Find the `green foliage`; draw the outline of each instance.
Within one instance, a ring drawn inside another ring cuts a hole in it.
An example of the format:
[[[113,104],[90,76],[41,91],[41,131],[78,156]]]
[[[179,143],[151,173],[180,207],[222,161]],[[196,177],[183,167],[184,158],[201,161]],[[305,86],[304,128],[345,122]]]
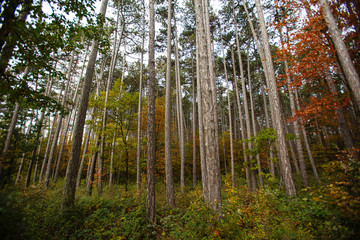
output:
[[[233,189],[226,178],[223,190],[223,204],[222,215],[219,219],[203,200],[200,188],[176,196],[176,207],[172,208],[166,206],[164,197],[165,193],[161,191],[161,187],[157,188],[157,224],[153,226],[147,224],[146,220],[145,199],[145,191],[137,195],[134,187],[128,192],[124,192],[123,186],[116,186],[112,191],[106,192],[102,198],[85,196],[84,189],[79,189],[75,207],[67,212],[59,212],[62,196],[62,185],[55,189],[44,193],[40,188],[34,187],[25,191],[21,189],[9,189],[1,191],[0,212],[0,229],[1,239],[348,239],[355,236],[355,227],[339,214],[339,208],[335,208],[325,200],[326,196],[320,195],[320,191],[308,189],[300,193],[298,197],[291,198],[282,193],[276,188],[269,187],[255,192],[249,192],[242,186]]]

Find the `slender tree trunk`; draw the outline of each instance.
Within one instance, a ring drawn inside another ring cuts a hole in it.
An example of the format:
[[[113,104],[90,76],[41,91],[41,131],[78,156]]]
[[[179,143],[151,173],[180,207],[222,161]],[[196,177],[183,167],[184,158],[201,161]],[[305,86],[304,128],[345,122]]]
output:
[[[249,171],[248,160],[248,156],[246,153],[246,144],[244,140],[245,140],[245,132],[244,125],[242,117],[242,107],[241,105],[239,93],[237,81],[236,67],[235,62],[234,51],[233,47],[231,47],[231,51],[233,70],[234,82],[235,94],[236,96],[239,113],[240,126],[241,130],[241,135],[243,147],[244,162],[245,172],[247,184],[247,187],[250,191],[251,189],[250,170]]]
[[[226,156],[225,139],[225,120],[224,107],[222,101],[222,99],[220,105],[221,119],[221,123],[222,135],[223,145],[222,143],[223,151],[223,158],[225,170],[225,175],[227,172]]]
[[[197,184],[197,169],[196,160],[197,156],[196,143],[196,97],[195,88],[196,90],[194,71],[193,64],[194,66],[193,55],[193,51],[191,51],[191,58],[192,86],[192,101],[193,99],[192,106],[192,131],[193,151],[193,177],[192,179],[193,183],[193,187],[195,188]]]
[[[43,178],[43,176],[47,162],[48,157],[47,156],[49,155],[51,144],[52,135],[55,130],[57,119],[57,115],[56,113],[52,122],[51,127],[49,126],[47,137],[47,143],[44,156],[43,158],[42,165],[40,170],[39,179],[39,183],[41,183]],[[48,118],[49,123],[50,125],[50,115]]]
[[[304,123],[301,117],[300,119],[300,123],[301,129],[303,136],[304,142],[308,155],[309,159],[312,169],[315,179],[318,182],[316,183],[320,183],[320,181],[316,167],[312,154],[309,142],[308,141],[308,140],[305,128]],[[298,103],[299,103],[299,97],[297,91],[295,91],[295,96],[297,104],[297,108],[300,112],[300,107]]]
[[[308,179],[306,169],[305,161],[303,151],[299,126],[298,121],[296,118],[293,123],[294,127],[295,136],[297,137],[296,142],[297,150],[299,158],[299,164],[302,181],[305,187],[308,187]],[[294,96],[290,78],[290,72],[289,72],[287,60],[285,60],[285,68],[287,83],[290,100],[290,104],[291,108],[292,116],[294,119],[296,116],[296,109]]]
[[[90,54],[85,76],[80,104],[74,130],[73,137],[73,141],[66,173],[64,191],[64,196],[62,205],[64,209],[65,208],[71,207],[74,205],[76,186],[76,181],[79,164],[79,159],[81,150],[82,138],[84,127],[89,98],[89,95],[97,56],[99,43],[97,40],[93,40]],[[105,16],[106,10],[108,4],[108,0],[102,0],[101,4],[100,15]]]
[[[151,224],[155,224],[156,220],[155,207],[155,149],[156,145],[155,130],[155,84],[156,86],[155,60],[155,4],[154,0],[149,0],[150,17],[149,42],[149,65],[148,69],[149,73],[148,88],[148,111],[147,134],[147,140],[148,138],[147,147],[147,188],[146,207],[146,211],[147,219]]]
[[[343,111],[342,107],[341,106],[337,108],[335,108],[335,111],[338,122],[340,131],[346,148],[351,149],[354,147],[354,143],[352,138],[351,133],[347,125]],[[331,93],[335,95],[337,95],[337,91],[332,78],[329,72],[326,72],[325,74],[325,78],[328,85]]]
[[[182,94],[181,87],[180,72],[179,59],[178,42],[176,20],[175,21],[175,62],[176,82],[177,104],[178,121],[179,133],[179,147],[180,157],[181,167],[180,178],[181,192],[184,193],[185,183],[185,155],[184,150],[185,152],[184,145],[184,120],[182,104]]]
[[[100,136],[98,135],[96,135],[95,144],[95,151],[91,160],[88,170],[87,175],[87,179],[86,184],[87,182],[86,191],[86,192],[89,197],[92,193],[92,190],[94,182],[94,176],[96,165],[96,164],[98,157],[98,148],[100,145]]]
[[[0,177],[2,173],[2,171],[3,165],[6,164],[8,152],[10,148],[11,143],[15,128],[18,116],[20,110],[20,106],[18,102],[17,104],[16,102],[15,107],[10,124],[7,135],[4,148],[2,154],[0,164]]]
[[[256,125],[255,112],[254,105],[254,101],[252,93],[252,88],[250,66],[250,61],[249,50],[250,46],[249,45],[247,55],[248,53],[247,60],[248,79],[249,85],[249,93],[251,112],[251,116],[253,128],[253,136],[256,137],[257,133]],[[257,165],[258,169],[258,175],[261,188],[262,186],[263,188],[264,184],[262,174],[262,167],[259,153],[257,153],[256,156]],[[254,173],[255,176],[255,171],[253,171]]]
[[[63,120],[63,116],[59,111],[58,116],[58,123],[52,143],[48,161],[47,160],[47,165],[46,169],[44,182],[43,187],[44,191],[49,186],[50,176],[52,168],[54,157],[55,159],[55,154],[59,136],[61,129]],[[61,105],[65,107],[66,102],[68,94],[71,81],[71,76],[75,52],[73,51],[70,58],[69,67],[67,75],[67,83],[64,92],[64,94]]]
[[[262,10],[260,0],[255,0],[257,10],[260,24],[260,28],[264,47],[266,66],[267,71],[268,70],[270,97],[272,105],[273,113],[274,117],[273,121],[277,134],[277,138],[279,149],[278,148],[280,157],[279,161],[280,171],[284,181],[284,185],[286,194],[290,196],[296,195],[296,191],[295,186],[293,179],[289,157],[286,145],[285,132],[284,127],[282,122],[281,109],[280,99],[276,81],[274,68],[272,60],[270,45],[268,40],[268,36],[263,13]]]
[[[87,153],[90,140],[91,133],[92,131],[90,127],[89,126],[89,130],[87,131],[85,143],[83,152],[81,160],[80,165],[77,176],[76,187],[79,187],[81,182],[81,177],[83,168]]]
[[[144,9],[142,19],[142,41],[141,50],[140,69],[139,90],[138,112],[137,123],[137,160],[136,164],[137,168],[136,171],[137,175],[136,179],[137,185],[137,192],[139,193],[140,189],[141,179],[141,164],[140,166],[141,160],[141,115],[142,91],[143,71],[143,58],[144,54],[143,51],[145,43],[145,10],[144,1],[142,1],[143,7]]]
[[[112,190],[113,190],[113,171],[114,159],[114,155],[116,140],[116,125],[115,128],[113,136],[111,151],[110,161],[110,165],[109,180],[109,189]]]
[[[228,107],[229,117],[229,126],[230,138],[230,142],[231,170],[232,187],[235,188],[235,179],[234,160],[234,154],[233,139],[232,122],[231,105],[230,92],[230,88],[228,79],[226,63],[225,58],[224,48],[222,39],[221,26],[220,27],[221,45],[223,58],[223,62],[225,75],[227,92]]]
[[[167,61],[166,82],[165,105],[165,163],[166,185],[166,190],[167,204],[172,207],[175,207],[175,202],[173,180],[173,174],[171,154],[171,29],[172,9],[171,4],[172,0],[168,0],[168,20],[167,25],[168,23],[167,32]]]
[[[321,5],[324,16],[333,42],[340,62],[342,68],[344,72],[345,77],[351,93],[353,95],[357,105],[360,109],[360,79],[358,74],[350,57],[349,53],[343,40],[335,19],[332,13],[329,5],[328,0],[320,0]]]
[[[101,143],[100,154],[98,162],[98,186],[97,184],[98,195],[100,196],[102,195],[103,187],[103,183],[102,179],[103,173],[103,169],[105,153],[105,137],[106,137],[105,133],[107,125],[107,105],[109,97],[109,92],[112,84],[113,76],[116,64],[116,60],[118,53],[119,48],[117,48],[117,31],[120,13],[120,2],[119,5],[117,15],[117,20],[115,34],[115,38],[112,56],[111,58],[110,69],[106,85],[106,93],[103,111],[102,121],[101,138]],[[124,25],[123,23],[118,46],[120,46],[121,45],[122,35],[124,31]],[[124,74],[124,71],[122,71],[122,74]]]

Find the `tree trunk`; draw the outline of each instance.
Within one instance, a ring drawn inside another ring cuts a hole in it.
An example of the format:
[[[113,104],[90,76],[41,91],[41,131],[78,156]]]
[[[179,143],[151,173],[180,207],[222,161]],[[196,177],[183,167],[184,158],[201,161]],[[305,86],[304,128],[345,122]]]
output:
[[[297,150],[299,158],[299,164],[302,181],[305,187],[308,187],[308,179],[307,175],[305,162],[301,139],[300,131],[298,121],[296,118],[293,123],[295,135],[297,139],[295,140],[296,142]],[[296,109],[293,91],[294,91],[291,84],[290,76],[290,72],[289,72],[287,60],[285,60],[285,70],[286,74],[287,84],[290,100],[290,104],[291,108],[292,116],[294,119],[296,116]]]
[[[199,86],[201,90],[202,112],[199,112],[199,116],[202,120],[204,129],[203,131],[204,135],[204,144],[206,147],[204,150],[207,166],[209,197],[210,206],[220,217],[221,213],[221,179],[220,164],[218,155],[219,151],[218,149],[217,132],[217,121],[216,100],[216,92],[214,71],[212,54],[211,51],[211,44],[209,18],[208,5],[207,0],[195,0],[196,23],[197,57],[198,57],[197,61],[199,74],[198,77]]]
[[[47,165],[46,169],[44,182],[43,187],[44,191],[49,186],[50,176],[52,168],[54,157],[55,159],[55,154],[59,136],[62,125],[63,120],[63,116],[59,111],[58,116],[58,123],[52,143],[48,161],[47,160]],[[71,76],[75,52],[73,51],[70,58],[69,67],[67,75],[67,83],[64,91],[64,95],[61,104],[62,107],[66,107],[65,105],[66,103],[70,85],[71,81]]]
[[[277,134],[277,138],[279,149],[278,148],[280,157],[279,161],[280,171],[283,178],[284,182],[285,191],[287,195],[292,196],[296,195],[296,191],[292,173],[291,168],[289,157],[286,145],[285,130],[282,121],[281,107],[279,93],[277,89],[277,86],[274,68],[272,60],[271,51],[266,27],[264,17],[261,6],[260,0],[255,0],[257,10],[258,14],[263,43],[264,47],[266,67],[268,71],[269,83],[270,101],[273,106],[272,108],[274,117],[273,121]]]
[[[171,154],[171,26],[172,12],[171,1],[173,0],[168,0],[168,20],[167,25],[168,23],[167,30],[167,61],[166,82],[165,105],[165,163],[166,185],[166,190],[167,204],[172,207],[175,207],[175,202],[173,180],[173,174]]]
[[[98,195],[100,196],[102,195],[103,187],[103,183],[102,179],[103,173],[103,169],[105,153],[105,137],[106,137],[105,133],[107,125],[107,105],[109,97],[109,92],[111,88],[113,77],[114,72],[116,64],[116,60],[118,53],[120,45],[121,45],[122,35],[124,31],[124,24],[122,24],[122,28],[118,45],[117,44],[117,31],[120,13],[120,3],[119,3],[117,15],[117,20],[114,38],[114,42],[113,51],[111,59],[109,73],[108,78],[106,84],[106,93],[103,111],[102,121],[101,138],[101,143],[100,154],[98,162],[98,186],[97,184]],[[122,71],[122,74],[124,74],[124,71]]]
[[[96,165],[97,160],[98,156],[98,148],[100,144],[100,136],[98,135],[96,135],[95,144],[95,151],[91,160],[88,170],[87,174],[87,178],[86,184],[87,182],[86,191],[86,192],[89,197],[92,193],[92,190],[94,182],[94,176]]]
[[[193,179],[192,177],[193,187],[195,188],[197,184],[197,169],[196,160],[197,156],[196,145],[196,97],[195,88],[196,90],[194,71],[193,64],[194,66],[193,55],[193,51],[191,51],[191,59],[192,87],[192,101],[193,99],[192,106],[192,131],[193,151]]]
[[[156,83],[155,62],[155,13],[154,0],[149,0],[150,16],[150,20],[149,22],[150,26],[149,33],[149,64],[148,68],[149,73],[148,88],[148,111],[147,134],[147,140],[148,138],[147,147],[147,189],[146,206],[146,210],[147,220],[152,224],[156,224],[155,203],[155,149],[156,145],[155,130],[155,87]]]
[[[248,79],[249,85],[249,93],[251,112],[251,116],[253,128],[253,136],[256,137],[257,133],[256,125],[255,112],[254,105],[254,101],[252,93],[252,87],[250,69],[250,60],[249,51],[250,45],[248,48],[247,55],[248,53],[247,60]],[[258,168],[258,174],[260,185],[262,188],[264,185],[262,174],[262,168],[260,159],[260,155],[258,152],[256,155],[257,166]],[[255,175],[255,171],[253,171],[253,175]]]
[[[109,181],[109,189],[112,190],[113,190],[113,171],[114,159],[114,155],[116,140],[116,125],[115,128],[113,136],[111,151],[110,164]]]
[[[182,103],[182,96],[180,74],[179,58],[177,30],[176,23],[176,18],[175,21],[175,62],[176,82],[177,104],[178,121],[179,135],[179,147],[180,157],[181,167],[180,178],[181,192],[184,193],[185,183],[185,156],[184,150],[185,152],[184,145],[184,121]]]
[[[16,103],[15,106],[11,121],[8,130],[4,148],[3,150],[1,159],[0,164],[0,177],[2,173],[2,171],[3,165],[6,164],[8,152],[10,148],[11,143],[15,128],[18,116],[20,110],[20,106],[19,103]]]
[[[91,51],[89,57],[89,61],[87,67],[83,86],[82,95],[74,129],[73,137],[73,141],[66,173],[64,191],[64,196],[62,205],[64,209],[65,208],[71,207],[74,205],[76,186],[76,181],[79,164],[79,159],[81,150],[82,138],[87,110],[92,79],[98,51],[98,47],[99,43],[97,40],[93,40]],[[101,4],[100,15],[105,16],[108,0],[102,0]]]
[[[90,140],[91,132],[92,132],[90,126],[89,129],[87,132],[86,137],[85,144],[81,160],[80,165],[77,176],[76,187],[79,187],[81,182],[81,177],[83,168],[87,153]]]
[[[328,0],[320,0],[322,7],[323,12],[329,31],[337,53],[341,66],[344,72],[345,77],[351,93],[353,95],[357,105],[360,109],[360,79],[358,74],[350,57],[349,53],[343,40],[341,34],[334,17],[332,13],[329,5]]]
[[[336,108],[335,107],[335,111],[339,126],[340,131],[346,148],[351,149],[354,147],[354,143],[352,138],[351,133],[347,125],[343,111],[342,107],[340,106]],[[328,85],[331,93],[335,95],[337,95],[337,91],[332,78],[329,72],[326,72],[325,74],[325,78]]]
[[[142,41],[141,50],[140,69],[139,90],[138,112],[137,123],[137,160],[136,164],[137,168],[136,171],[137,175],[136,179],[137,185],[137,192],[139,193],[140,189],[141,179],[141,167],[140,163],[141,159],[141,112],[142,92],[143,71],[143,57],[144,53],[143,52],[145,41],[145,10],[144,1],[142,1],[143,7],[144,9],[142,19]]]
[[[242,107],[241,105],[239,93],[237,81],[237,77],[235,64],[234,51],[233,47],[231,47],[231,51],[233,70],[234,81],[233,83],[235,90],[235,94],[236,96],[239,113],[240,126],[241,130],[241,135],[243,147],[244,163],[245,171],[247,186],[248,189],[251,190],[251,184],[249,167],[247,163],[248,163],[248,156],[245,151],[246,151],[246,144],[244,140],[245,140],[245,132],[244,125],[242,117]]]
[[[229,122],[230,142],[230,153],[231,159],[230,157],[231,163],[231,171],[232,187],[235,188],[235,179],[234,160],[234,155],[233,140],[232,121],[231,107],[230,90],[227,72],[224,49],[222,38],[221,25],[220,27],[221,45],[223,58],[223,62],[225,75],[227,92],[228,107],[229,117]]]

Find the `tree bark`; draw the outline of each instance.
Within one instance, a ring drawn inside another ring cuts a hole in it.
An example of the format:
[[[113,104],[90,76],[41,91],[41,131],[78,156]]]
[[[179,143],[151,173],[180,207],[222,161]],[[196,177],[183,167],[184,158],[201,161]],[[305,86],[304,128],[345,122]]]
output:
[[[233,83],[235,90],[235,94],[236,96],[239,113],[240,126],[241,130],[241,137],[243,141],[242,142],[243,147],[244,163],[245,172],[247,185],[248,190],[251,190],[251,184],[249,167],[247,163],[248,163],[248,156],[245,151],[246,151],[245,135],[245,130],[243,121],[242,116],[242,107],[241,105],[239,93],[237,81],[236,67],[235,63],[234,50],[232,46],[231,48],[231,52],[233,69],[233,73],[234,79]]]
[[[20,110],[20,106],[19,103],[16,103],[15,106],[11,121],[8,130],[4,148],[3,150],[1,159],[0,164],[0,177],[2,174],[2,169],[4,164],[6,164],[8,152],[10,148],[11,143],[15,128],[18,116]]]
[[[91,51],[89,57],[89,61],[87,67],[83,87],[82,96],[80,100],[80,104],[74,130],[73,137],[73,141],[66,173],[64,191],[64,196],[62,205],[64,209],[71,207],[74,205],[76,186],[76,181],[79,164],[79,159],[81,150],[82,138],[84,127],[89,98],[89,96],[94,69],[98,51],[98,47],[99,43],[97,40],[93,40]],[[108,0],[102,0],[101,4],[100,15],[106,16],[105,15],[108,3]]]
[[[191,51],[191,58],[192,86],[192,101],[193,99],[192,106],[192,131],[193,151],[193,179],[192,177],[193,187],[195,188],[197,184],[197,169],[196,160],[197,156],[196,137],[196,95],[195,91],[196,87],[193,65],[194,64],[193,57],[193,51]]]
[[[184,193],[185,183],[185,156],[184,150],[185,152],[184,145],[184,121],[182,103],[182,96],[180,74],[179,58],[178,43],[177,31],[176,22],[176,18],[175,21],[175,64],[176,82],[177,108],[179,135],[179,143],[180,161],[181,165],[180,178],[181,192]]]
[[[142,41],[141,50],[140,69],[139,90],[138,112],[137,121],[137,160],[136,164],[137,168],[136,171],[137,175],[136,179],[137,185],[137,192],[139,193],[141,185],[141,164],[140,166],[141,160],[141,112],[142,104],[141,106],[142,100],[142,91],[143,71],[143,58],[144,54],[143,51],[145,43],[145,10],[144,1],[142,1],[143,7],[144,9],[142,19]]]
[[[208,4],[207,0],[195,0],[196,23],[197,57],[198,70],[199,70],[198,80],[202,94],[201,101],[202,112],[199,112],[199,117],[202,118],[204,130],[204,142],[205,147],[204,151],[207,164],[209,199],[210,206],[220,217],[221,213],[221,187],[220,164],[218,154],[219,152],[217,138],[217,122],[216,99],[216,94],[215,81],[211,44],[209,19]]]
[[[50,176],[52,168],[54,157],[55,159],[55,154],[59,136],[61,129],[63,120],[63,116],[59,111],[58,116],[58,123],[53,140],[52,141],[51,149],[50,151],[49,158],[47,161],[47,165],[46,169],[44,182],[43,187],[44,191],[49,186]],[[68,94],[71,81],[71,77],[74,58],[74,56],[75,52],[73,51],[70,58],[69,67],[67,75],[67,83],[64,91],[64,95],[61,104],[62,107],[66,107],[66,102]]]
[[[147,140],[148,138],[147,147],[147,189],[146,206],[146,210],[147,220],[152,224],[156,224],[155,203],[155,149],[156,145],[155,130],[155,89],[156,82],[155,63],[155,0],[149,0],[150,19],[149,24],[150,24],[149,35],[149,64],[148,68],[149,73],[148,88],[148,111],[147,134]]]
[[[224,49],[222,38],[221,26],[220,26],[221,46],[223,58],[223,62],[225,75],[227,92],[228,107],[229,117],[229,122],[230,142],[230,153],[231,159],[230,157],[231,163],[231,171],[232,187],[235,188],[235,179],[234,160],[234,154],[233,139],[232,120],[231,108],[230,89],[228,77],[227,73],[227,69],[226,65]]]
[[[173,180],[173,174],[171,154],[171,29],[172,9],[171,4],[172,0],[168,0],[168,18],[167,25],[168,23],[167,30],[167,59],[166,82],[165,105],[165,163],[166,185],[166,190],[167,204],[172,207],[175,207],[175,202]]]
[[[334,17],[332,13],[329,5],[328,0],[320,0],[323,12],[329,31],[337,53],[340,63],[345,75],[347,83],[350,89],[350,93],[353,95],[357,105],[360,109],[360,79],[358,74],[350,57],[349,53],[343,40],[341,34]]]
[[[296,195],[296,191],[292,173],[291,168],[289,157],[286,145],[285,132],[284,127],[282,122],[281,109],[280,99],[278,89],[277,91],[277,86],[274,68],[272,60],[271,51],[266,27],[264,17],[261,6],[260,0],[255,0],[257,10],[259,19],[265,55],[266,68],[268,71],[270,96],[273,112],[274,117],[273,121],[277,134],[277,138],[278,142],[280,159],[279,160],[280,171],[283,178],[284,182],[285,191],[287,195],[292,196]]]

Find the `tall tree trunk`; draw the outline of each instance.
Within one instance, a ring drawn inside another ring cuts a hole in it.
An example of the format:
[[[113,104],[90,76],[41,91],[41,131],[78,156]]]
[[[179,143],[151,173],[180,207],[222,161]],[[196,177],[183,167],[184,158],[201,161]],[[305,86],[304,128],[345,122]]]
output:
[[[202,115],[203,110],[202,109],[202,96],[201,83],[199,79],[200,77],[200,67],[198,63],[198,61],[196,65],[197,79],[197,88],[198,106],[198,110],[199,132],[199,137],[200,155],[201,173],[203,194],[205,202],[209,203],[209,195],[208,176],[207,165],[207,161],[205,153],[205,148],[204,131],[204,127]],[[199,52],[198,50],[200,46],[199,45],[198,41],[196,41],[196,58],[199,59]]]
[[[62,205],[64,209],[65,208],[71,207],[74,205],[76,186],[76,181],[79,163],[79,159],[81,150],[82,138],[84,127],[89,98],[89,95],[97,56],[99,43],[97,40],[93,40],[91,51],[89,57],[89,61],[87,67],[83,86],[82,95],[74,129],[73,137],[73,141],[66,173],[64,189],[64,196]],[[101,4],[100,15],[106,16],[105,15],[108,3],[108,0],[102,0]]]
[[[146,211],[147,219],[151,224],[155,224],[156,220],[155,207],[155,149],[156,145],[155,130],[155,89],[156,82],[155,63],[155,4],[154,0],[149,0],[150,19],[149,22],[150,26],[149,33],[149,64],[148,68],[149,73],[148,88],[148,111],[147,134],[147,140],[148,138],[147,147],[147,188],[146,207]]]
[[[94,182],[94,176],[96,165],[96,164],[98,157],[98,148],[100,145],[100,137],[98,133],[96,136],[95,143],[95,147],[94,145],[95,151],[91,160],[90,163],[87,174],[86,183],[86,192],[89,197],[92,193],[92,190]]]
[[[107,105],[109,97],[109,92],[111,88],[113,77],[114,72],[116,64],[116,60],[118,53],[119,48],[121,44],[122,36],[122,35],[124,31],[124,24],[122,24],[122,28],[118,45],[117,47],[117,32],[120,13],[120,2],[118,7],[117,14],[117,20],[115,32],[114,37],[114,42],[113,51],[110,64],[110,68],[108,78],[106,84],[106,91],[103,111],[102,122],[101,137],[101,141],[100,154],[98,162],[98,186],[97,184],[98,195],[100,196],[102,195],[103,187],[103,183],[102,179],[103,173],[103,169],[105,153],[105,139],[106,135],[105,134],[107,123]],[[122,74],[124,74],[124,71],[122,71]],[[126,52],[126,47],[125,50]],[[124,58],[125,60],[125,55]]]
[[[114,155],[116,140],[116,125],[115,128],[113,135],[112,145],[111,150],[110,163],[109,180],[109,189],[112,190],[113,190],[113,174],[114,170],[113,172],[114,159]]]
[[[194,63],[193,54],[193,50],[191,50],[191,62],[192,90],[192,101],[193,99],[192,106],[192,131],[193,151],[193,179],[192,177],[193,187],[195,188],[197,184],[197,169],[196,160],[197,156],[196,143],[196,97],[195,92],[196,86],[194,72],[194,66],[193,68]]]
[[[333,42],[340,62],[342,68],[344,72],[345,77],[350,90],[351,95],[353,95],[357,105],[360,109],[360,79],[358,74],[350,57],[349,53],[343,40],[341,34],[334,17],[332,13],[329,5],[328,0],[320,0],[321,5],[324,16]]]
[[[222,99],[220,104],[221,120],[221,124],[222,136],[223,144],[222,142],[223,152],[223,158],[225,170],[225,175],[227,172],[226,155],[225,138],[225,120],[224,107],[222,101]]]
[[[184,120],[182,104],[182,93],[181,89],[180,70],[179,59],[178,42],[177,31],[176,22],[176,18],[175,20],[175,62],[176,82],[177,106],[179,135],[179,147],[180,157],[181,167],[180,178],[181,192],[184,193],[185,183],[185,155],[184,150],[185,152],[184,145]]]
[[[308,187],[308,179],[307,175],[305,162],[301,139],[300,131],[298,121],[296,118],[293,123],[294,127],[295,136],[297,137],[296,142],[297,150],[299,158],[299,164],[302,181],[305,187]],[[285,60],[285,68],[287,83],[288,91],[290,99],[290,103],[292,115],[293,118],[297,117],[296,116],[296,108],[295,104],[294,93],[293,94],[294,89],[292,87],[290,78],[290,74],[288,66],[287,60]]]
[[[250,191],[251,189],[250,170],[249,171],[248,160],[248,156],[246,153],[246,144],[244,140],[245,140],[245,132],[244,125],[242,117],[242,107],[241,105],[239,93],[237,81],[236,67],[235,63],[234,50],[232,46],[231,49],[231,53],[233,69],[234,82],[233,83],[235,89],[235,93],[237,101],[238,108],[239,114],[240,125],[241,131],[241,135],[243,147],[244,163],[247,186],[247,187]]]
[[[257,10],[260,24],[260,28],[262,37],[265,55],[266,68],[268,71],[270,96],[273,112],[274,117],[273,121],[277,135],[277,140],[278,142],[280,159],[279,160],[280,171],[283,178],[285,190],[286,194],[290,196],[296,195],[296,191],[292,173],[291,166],[287,149],[286,144],[285,134],[285,130],[282,122],[281,109],[280,99],[278,89],[277,91],[277,86],[274,68],[272,60],[271,51],[266,27],[264,17],[261,6],[260,0],[255,0]]]
[[[249,95],[251,111],[251,115],[253,130],[253,136],[256,137],[257,133],[256,125],[255,112],[254,105],[254,101],[252,93],[251,73],[250,70],[250,58],[249,54],[250,42],[249,45],[247,53],[247,64],[249,91]],[[257,166],[258,168],[258,174],[260,185],[262,188],[264,185],[262,174],[262,168],[260,159],[260,155],[258,152],[256,155]],[[253,171],[253,175],[255,175],[255,171]]]
[[[335,111],[339,126],[340,132],[342,136],[346,148],[351,149],[354,147],[354,143],[352,138],[351,133],[347,125],[343,111],[342,106],[335,108]],[[325,74],[325,78],[328,85],[331,93],[335,95],[337,95],[337,91],[334,83],[329,72],[326,72]]]
[[[25,151],[22,155],[20,162],[20,163],[17,175],[16,174],[15,184],[17,184],[20,178],[21,172],[24,165],[25,159],[25,153],[26,155]],[[28,128],[26,132],[26,136],[28,136],[29,135],[32,128],[32,124],[33,120],[34,117],[32,117],[29,124]],[[34,110],[32,110],[32,115],[34,115]]]
[[[230,142],[231,170],[232,187],[235,188],[235,179],[234,160],[234,155],[233,140],[232,121],[231,107],[230,90],[229,82],[227,73],[227,69],[226,65],[224,49],[222,38],[221,25],[220,27],[221,45],[223,58],[223,62],[225,75],[227,92],[228,107],[229,117],[229,126],[230,138]]]
[[[136,165],[137,167],[136,172],[137,176],[136,178],[137,186],[137,190],[138,194],[140,190],[141,178],[141,164],[140,166],[141,158],[141,111],[142,95],[142,91],[143,71],[143,62],[145,39],[145,10],[144,1],[142,1],[142,5],[144,9],[143,11],[142,22],[142,41],[141,50],[140,69],[139,90],[138,112],[137,121],[137,160]]]
[[[199,112],[199,117],[202,118],[204,130],[204,141],[206,148],[204,149],[207,166],[209,197],[210,206],[220,217],[221,211],[221,177],[219,157],[217,128],[216,93],[215,81],[211,44],[209,19],[208,4],[207,0],[195,0],[196,24],[197,56],[198,57],[197,61],[199,73],[198,78],[199,86],[201,90],[202,112]]]
[[[167,204],[172,207],[175,207],[175,202],[173,180],[173,174],[171,154],[171,29],[172,9],[171,4],[172,0],[168,0],[168,20],[167,25],[168,23],[167,30],[167,61],[166,82],[165,105],[165,163],[166,185],[166,190]]]
[[[81,178],[82,172],[86,157],[90,140],[91,132],[92,132],[90,126],[86,134],[86,138],[81,160],[80,165],[77,176],[76,187],[79,187],[81,182]]]
[[[48,161],[47,160],[47,165],[46,169],[44,182],[43,187],[44,191],[49,186],[50,176],[52,168],[54,157],[55,159],[55,154],[59,136],[61,129],[63,120],[63,116],[59,111],[58,116],[58,123],[52,143]],[[75,56],[74,57],[75,52],[73,51],[70,58],[69,67],[67,75],[67,83],[64,91],[64,95],[61,104],[62,107],[66,107],[66,103],[69,90],[71,81],[72,67],[73,69],[73,63]]]
[[[0,175],[1,177],[3,165],[6,164],[8,152],[10,148],[11,143],[15,128],[18,116],[20,110],[20,106],[19,103],[16,103],[15,106],[11,121],[8,130],[4,148],[2,154],[0,164]]]
[[[309,142],[308,141],[308,140],[305,128],[304,123],[301,117],[300,119],[300,124],[303,136],[304,142],[308,155],[310,163],[315,179],[318,182],[316,183],[320,183],[320,178],[319,180],[318,174],[314,160],[312,154]],[[299,100],[299,97],[297,91],[295,91],[295,96],[297,104],[297,108],[300,112]]]

